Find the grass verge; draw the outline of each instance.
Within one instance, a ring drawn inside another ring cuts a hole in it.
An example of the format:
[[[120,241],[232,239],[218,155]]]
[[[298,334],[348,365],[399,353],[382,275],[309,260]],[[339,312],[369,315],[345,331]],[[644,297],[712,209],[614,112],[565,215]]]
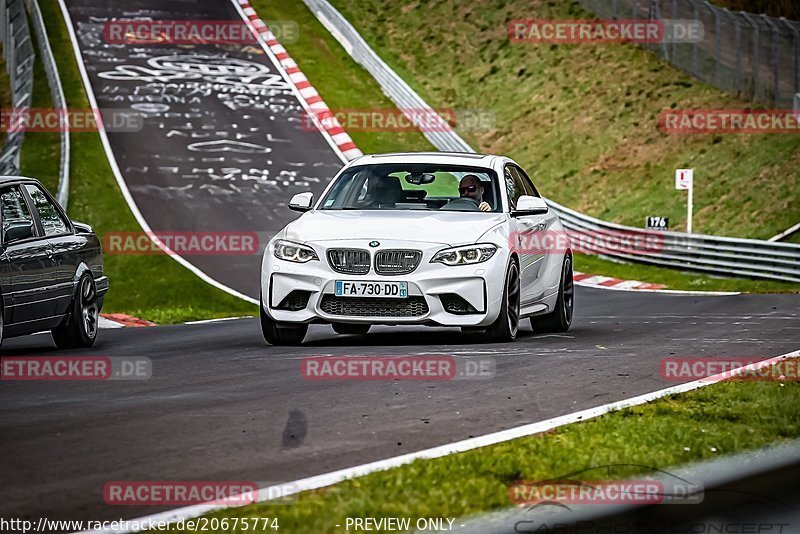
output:
[[[268,25],[270,20],[293,21],[299,26],[298,38],[280,41],[332,110],[358,110],[367,111],[396,109],[394,103],[384,94],[375,80],[359,65],[349,55],[321,24],[301,0],[278,2],[270,0],[253,0],[251,4]],[[359,148],[366,153],[436,150],[418,130],[391,132],[359,131],[344,126]]]
[[[165,255],[140,256],[105,255],[105,269],[112,284],[105,301],[104,312],[127,313],[162,324],[175,323],[192,320],[256,314],[257,307],[238,299],[203,282],[192,273]],[[106,157],[99,134],[90,132],[71,134],[71,173],[69,213],[72,218],[92,225],[99,236],[109,232],[132,232],[141,230],[123,198]],[[40,2],[46,24],[51,45],[54,52],[69,109],[88,109],[89,105],[74,55],[68,33],[57,2]],[[25,150],[37,151],[30,148],[26,137]]]
[[[668,289],[696,291],[728,291],[748,293],[800,293],[800,284],[779,281],[700,275],[694,272],[683,271],[649,266],[644,264],[615,262],[595,256],[583,254],[576,254],[574,261],[574,270],[592,274],[600,274],[626,280],[633,280],[666,285]]]
[[[418,460],[407,465],[349,480],[324,489],[303,493],[289,505],[260,504],[213,513],[207,517],[270,517],[278,519],[281,530],[289,532],[341,532],[346,517],[460,517],[510,506],[508,486],[518,480],[546,480],[594,467],[623,464],[628,467],[615,469],[614,478],[634,477],[674,466],[744,451],[800,437],[800,421],[796,414],[800,399],[800,382],[721,382],[701,389],[615,412],[590,420],[565,426],[549,432],[432,460]]]

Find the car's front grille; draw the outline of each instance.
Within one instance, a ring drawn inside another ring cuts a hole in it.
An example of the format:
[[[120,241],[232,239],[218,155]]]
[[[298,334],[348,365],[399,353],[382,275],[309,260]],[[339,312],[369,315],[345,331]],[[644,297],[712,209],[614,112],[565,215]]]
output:
[[[323,297],[320,307],[322,311],[330,315],[358,317],[420,317],[428,313],[428,306],[423,296],[411,296],[405,299],[391,298],[366,298],[338,297],[328,294]]]
[[[417,250],[384,250],[377,253],[375,257],[375,270],[378,274],[385,275],[399,275],[411,273],[418,267],[422,256],[421,252]]]
[[[365,274],[369,272],[370,268],[370,255],[369,251],[360,249],[330,249],[327,253],[328,261],[330,266],[334,271],[345,274]]]

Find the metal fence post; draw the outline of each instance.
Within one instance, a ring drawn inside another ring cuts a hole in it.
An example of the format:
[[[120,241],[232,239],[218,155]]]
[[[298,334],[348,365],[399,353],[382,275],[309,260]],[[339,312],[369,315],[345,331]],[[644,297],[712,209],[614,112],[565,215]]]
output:
[[[772,30],[772,49],[773,83],[773,89],[772,102],[777,102],[781,101],[780,94],[780,56],[780,49],[779,44],[780,34],[777,26],[770,18],[765,15],[761,15],[766,25]]]
[[[793,43],[794,41],[794,57],[795,61],[794,70],[794,91],[800,94],[800,24],[793,23],[782,16],[780,19],[794,36]]]
[[[718,86],[719,85],[721,61],[721,40],[722,38],[721,33],[720,18],[718,13],[718,9],[713,6],[706,0],[703,5],[710,11],[714,19],[715,35],[715,58],[714,81],[714,85]]]
[[[753,74],[754,84],[753,101],[758,100],[759,90],[760,68],[760,44],[759,40],[760,34],[758,25],[749,14],[745,12],[741,12],[741,14],[753,27],[754,33],[753,38],[754,42],[753,53]]]
[[[724,10],[727,15],[733,19],[735,28],[734,32],[735,34],[736,61],[734,86],[740,95],[744,94],[742,83],[742,58],[741,35],[741,24],[739,18],[732,13],[726,8]]]

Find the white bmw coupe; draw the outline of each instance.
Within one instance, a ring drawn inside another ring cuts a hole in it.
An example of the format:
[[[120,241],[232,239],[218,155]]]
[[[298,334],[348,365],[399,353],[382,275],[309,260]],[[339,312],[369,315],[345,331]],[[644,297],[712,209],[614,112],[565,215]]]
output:
[[[266,342],[276,345],[301,344],[311,323],[328,323],[339,334],[366,334],[372,325],[424,325],[461,327],[465,332],[485,332],[485,339],[500,342],[515,340],[521,318],[529,317],[535,331],[567,331],[572,321],[574,301],[572,251],[559,217],[548,207],[522,168],[508,157],[454,153],[407,153],[364,156],[346,164],[316,201],[311,193],[296,194],[288,206],[304,214],[277,233],[266,246],[261,269],[261,327]]]

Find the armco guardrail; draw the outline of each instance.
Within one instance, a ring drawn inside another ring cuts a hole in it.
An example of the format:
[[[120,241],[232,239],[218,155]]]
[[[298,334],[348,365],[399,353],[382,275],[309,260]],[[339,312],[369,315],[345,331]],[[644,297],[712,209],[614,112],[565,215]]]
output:
[[[35,57],[29,29],[23,0],[0,0],[0,36],[2,43],[5,62],[10,81],[11,91],[12,108],[18,112],[22,112],[30,108],[33,85],[33,70]],[[0,175],[5,174],[15,175],[19,173],[19,164],[20,150],[24,135],[24,131],[10,131],[7,136],[4,147],[0,151]]]
[[[43,17],[37,0],[30,0],[30,11],[32,22],[45,72],[47,77],[54,109],[67,111],[67,105],[58,70],[49,42]],[[69,191],[70,147],[69,126],[68,121],[64,121],[60,131],[61,140],[60,153],[59,181],[57,195],[58,202],[66,209],[68,204]]]
[[[22,0],[0,0],[0,32],[12,93],[12,113],[20,116],[30,108],[32,96],[35,53],[25,9],[26,2]],[[28,0],[33,27],[48,83],[54,109],[66,111],[67,106],[55,60],[50,46],[43,18],[37,0]],[[19,159],[25,131],[10,131],[0,155],[0,175],[19,175]],[[70,147],[68,125],[65,120],[61,128],[59,179],[57,198],[63,207],[67,208],[69,189]]]
[[[619,235],[644,237],[651,236],[660,244],[660,250],[641,252],[631,251],[595,250],[604,255],[620,259],[674,268],[695,270],[714,274],[771,279],[800,283],[800,245],[705,235],[690,235],[673,232],[660,232],[656,234],[641,229],[610,223],[584,215],[548,199],[548,204],[558,213],[569,233],[577,239],[582,234],[608,234],[612,243]],[[433,111],[431,107],[390,68],[383,62],[346,19],[326,0],[303,0],[311,11],[353,58],[377,80],[383,90],[400,109]],[[451,130],[443,132],[423,132],[427,139],[439,150],[455,152],[475,152],[455,131]]]

